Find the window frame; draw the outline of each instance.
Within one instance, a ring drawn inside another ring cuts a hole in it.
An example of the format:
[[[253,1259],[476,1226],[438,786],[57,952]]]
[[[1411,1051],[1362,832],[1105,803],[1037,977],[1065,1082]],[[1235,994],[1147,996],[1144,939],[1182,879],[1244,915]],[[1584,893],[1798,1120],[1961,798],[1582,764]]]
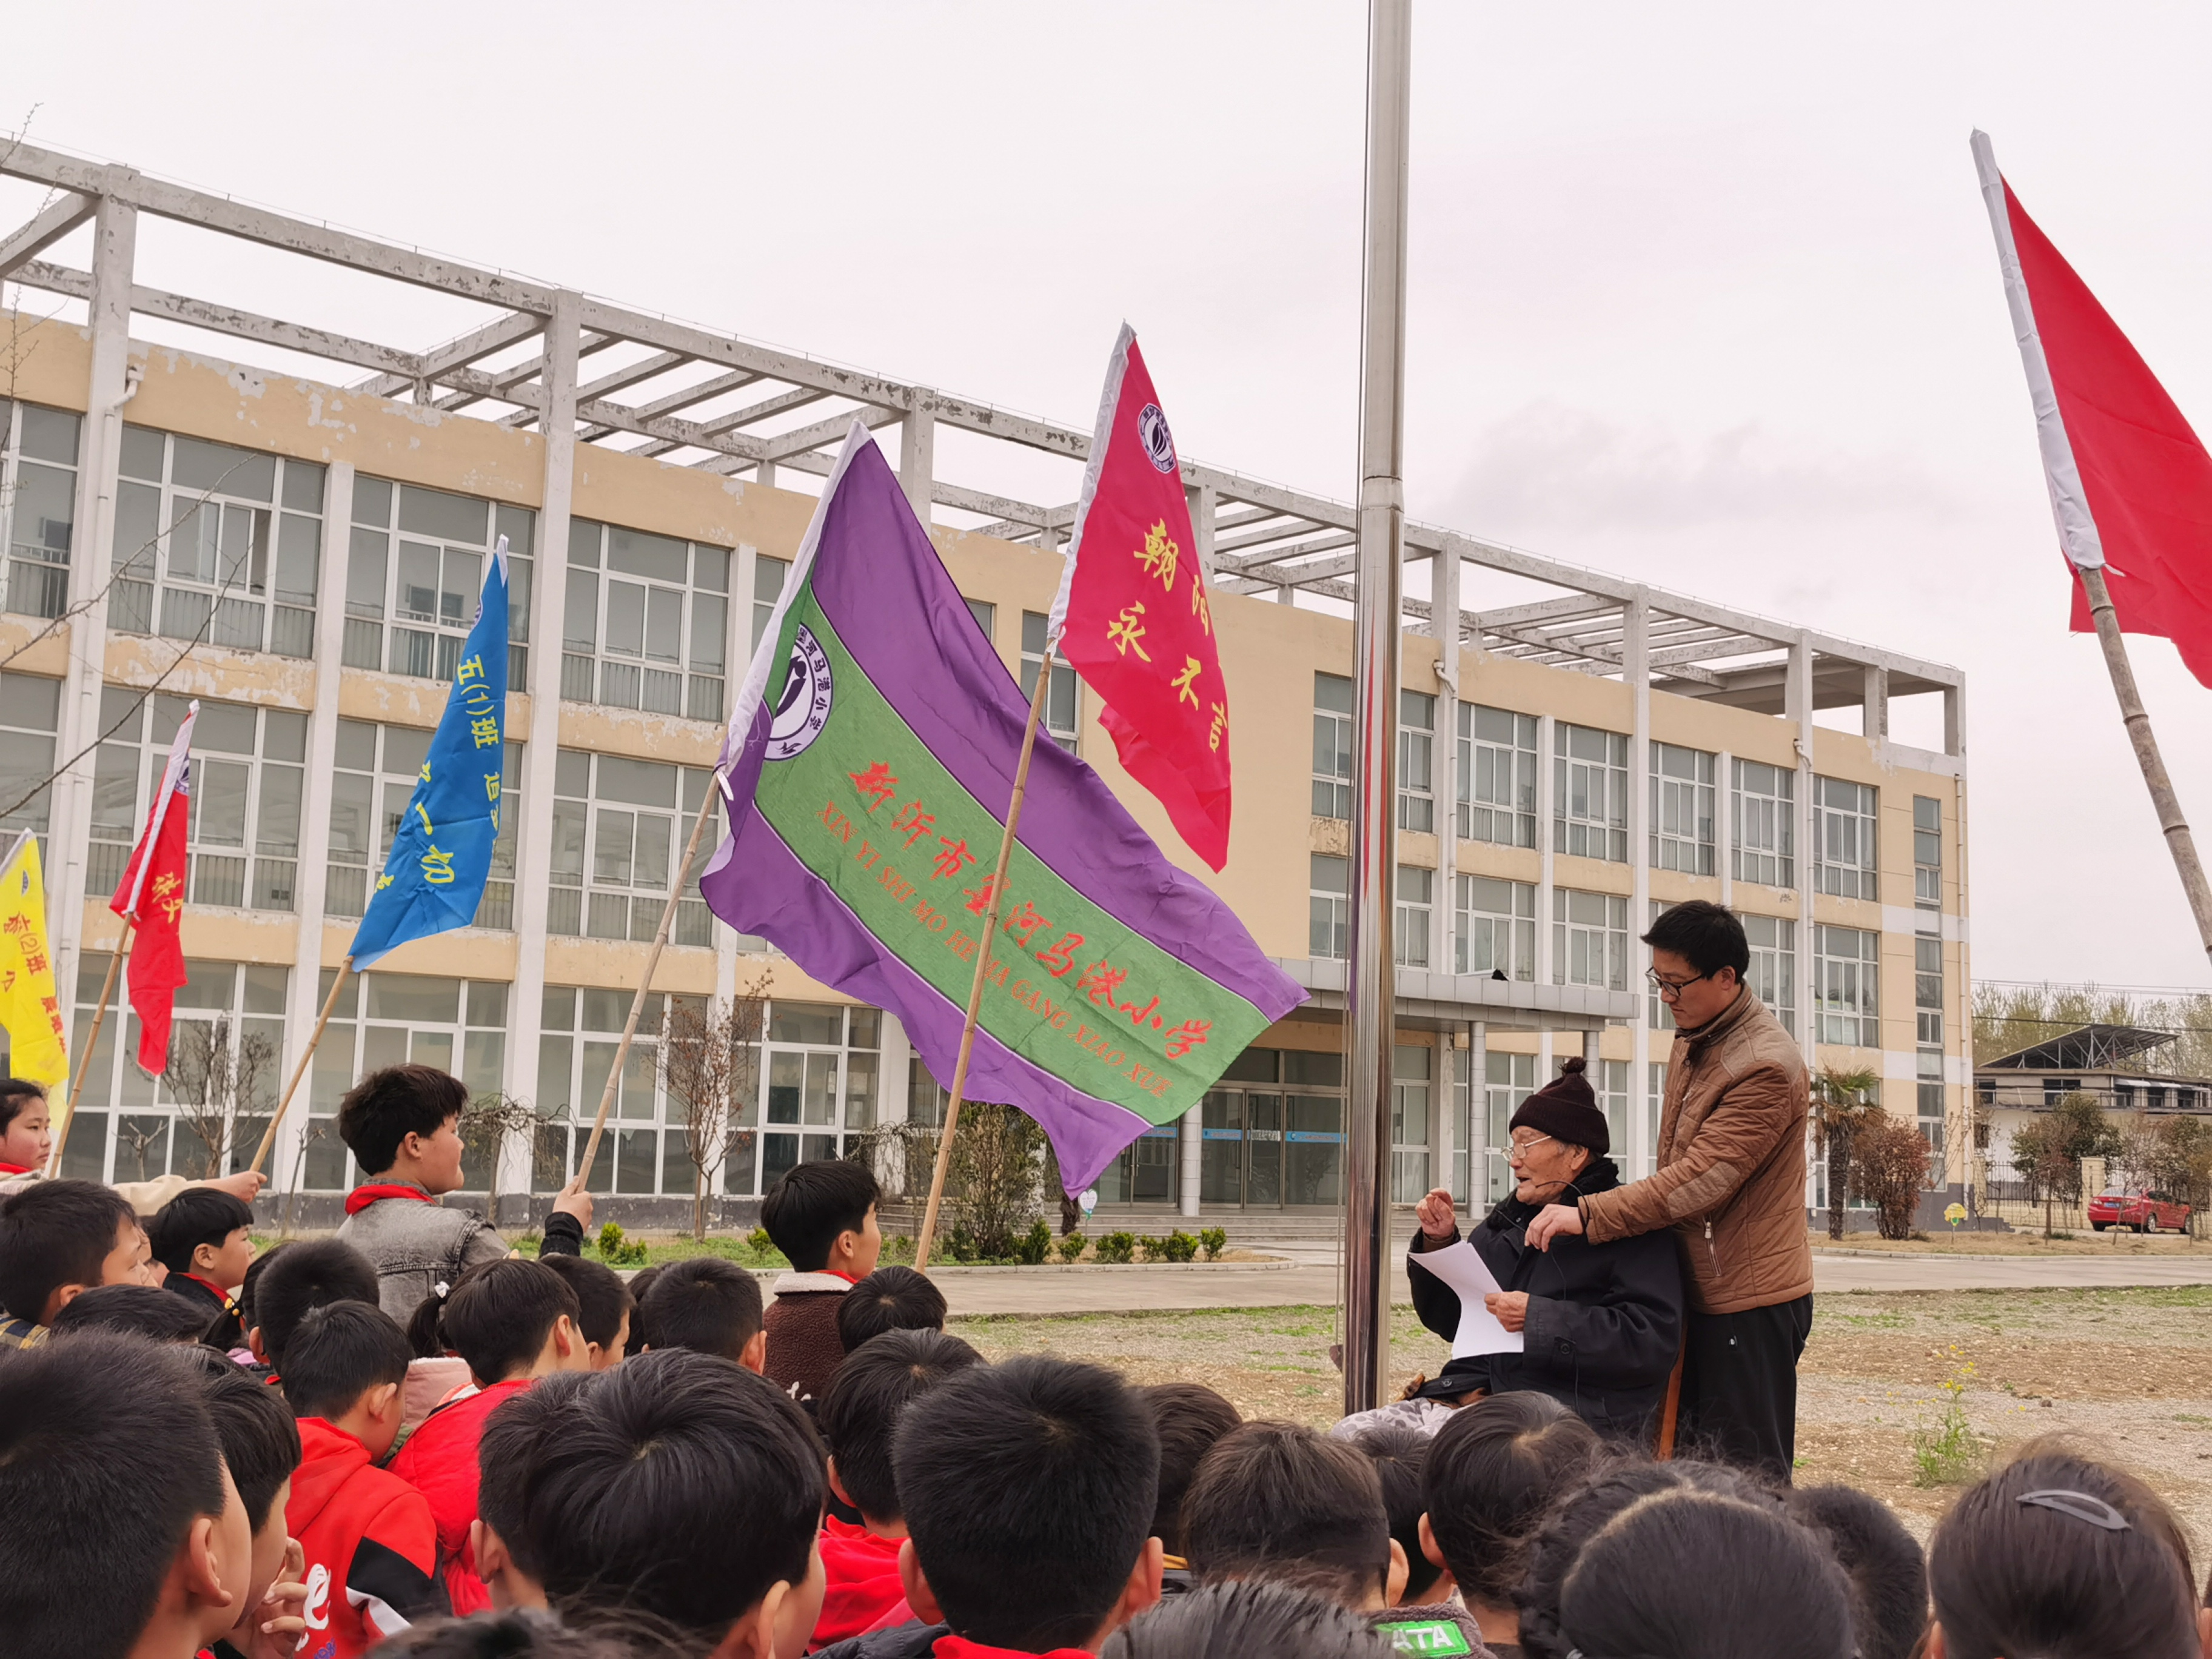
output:
[[[1503,965],[1509,979],[1533,983],[1535,972],[1537,885],[1462,870],[1454,873],[1454,972],[1486,976]],[[1488,963],[1478,966],[1474,946],[1477,927],[1486,924],[1490,946]],[[1479,897],[1498,898],[1491,888],[1504,888],[1506,908],[1478,908],[1474,902]],[[1498,962],[1497,948],[1501,933],[1507,948],[1504,963]]]
[[[1814,994],[1817,1041],[1830,1045],[1880,1048],[1880,932],[1816,922]]]
[[[1349,960],[1349,859],[1341,855],[1310,853],[1309,956],[1317,960]],[[1339,884],[1333,887],[1325,884],[1324,878],[1333,878]]]
[[[326,857],[324,916],[331,920],[355,920],[364,915],[375,873],[382,871],[420,768],[413,755],[418,744],[425,757],[435,730],[340,717],[331,765],[330,832]],[[513,931],[520,811],[510,807],[501,813],[489,871],[471,926],[500,931]],[[365,787],[369,837],[365,852],[339,842],[341,819],[341,791],[349,793]],[[501,801],[520,803],[524,744],[510,738],[503,744]],[[369,747],[369,765],[358,763],[356,746],[365,732]],[[392,764],[393,732],[410,734],[400,742],[399,764]]]
[[[665,874],[657,885],[634,878],[638,866],[638,820],[643,816],[666,823],[665,871],[673,872],[702,800],[713,793],[712,769],[563,747],[555,758],[553,854],[546,875],[549,895],[546,931],[553,937],[649,942],[654,936],[669,890]],[[674,775],[675,801],[667,806],[599,793],[608,762],[665,769]],[[699,894],[698,882],[706,861],[702,858],[688,873],[668,944],[688,948],[713,948],[714,920]],[[618,833],[616,817],[630,819],[629,849],[619,856],[633,878],[620,881],[601,872],[612,870],[617,848],[603,837]],[[704,847],[720,834],[724,806],[716,794]],[[619,900],[625,925],[620,933],[606,931]],[[583,793],[575,793],[580,770]]]
[[[1394,956],[1397,966],[1425,969],[1431,965],[1431,938],[1433,927],[1436,872],[1427,866],[1398,864],[1394,880]]]
[[[564,701],[719,724],[727,714],[736,550],[706,543],[580,517],[572,519],[563,568],[564,595],[560,697]],[[643,551],[681,550],[684,579],[617,566],[618,556],[638,562],[641,553],[622,538],[639,538],[661,546]],[[634,653],[614,645],[617,587],[637,589],[639,648]],[[655,617],[673,606],[677,654],[672,658],[652,654]],[[588,614],[589,636],[579,630]]]
[[[1315,671],[1312,817],[1348,822],[1351,816],[1353,682],[1350,678]],[[1334,700],[1341,695],[1341,708]]]
[[[1455,719],[1455,830],[1459,839],[1534,849],[1537,844],[1538,720],[1535,715],[1462,701]],[[1487,759],[1489,793],[1481,791]],[[1508,729],[1506,734],[1497,732],[1500,722]],[[1482,729],[1486,723],[1493,728],[1486,736]]]
[[[1617,990],[1627,990],[1629,896],[1561,886],[1553,887],[1553,982],[1556,985],[1581,985]],[[1586,971],[1590,937],[1603,934],[1601,953],[1605,957],[1605,978],[1575,977],[1575,957],[1578,940],[1582,945]],[[1603,905],[1603,920],[1574,914],[1577,908],[1589,911],[1592,901]]]
[[[1620,863],[1628,862],[1628,736],[1604,729],[1554,720],[1553,851],[1558,854]],[[1576,746],[1591,738],[1598,739],[1603,757],[1576,752]],[[1576,810],[1578,781],[1583,809]]]
[[[1797,769],[1735,756],[1731,766],[1731,872],[1733,879],[1790,891],[1796,890],[1795,796]],[[1751,838],[1763,828],[1767,833]]]
[[[1912,798],[1916,907],[1923,910],[1941,911],[1942,900],[1942,805],[1941,799],[1915,794]]]
[[[1435,833],[1436,811],[1433,771],[1437,697],[1432,694],[1401,690],[1398,741],[1397,813],[1400,830],[1427,834]]]
[[[1814,890],[1867,902],[1879,902],[1879,791],[1873,786],[1815,774],[1814,780]]]
[[[39,839],[44,860],[52,862],[46,843],[50,832],[61,707],[66,687],[63,679],[0,669],[0,789],[6,792],[0,806],[14,800],[29,783],[39,778],[51,780],[29,797],[20,809],[0,819],[0,836],[10,842],[21,830],[30,829]],[[51,698],[52,725],[25,723],[24,711]]]
[[[1745,981],[1776,1015],[1792,1038],[1798,1035],[1795,983],[1797,969],[1796,920],[1746,912],[1741,914],[1751,957]],[[1752,936],[1771,930],[1771,942]],[[1775,994],[1762,988],[1771,984]]]
[[[7,556],[0,566],[0,612],[47,620],[59,618],[69,608],[75,557],[75,516],[83,415],[16,398],[0,397],[0,550]],[[21,516],[29,497],[26,493],[25,468],[31,468],[40,492],[53,491],[55,506],[66,502],[70,518],[65,521],[42,515],[37,539],[18,541]],[[41,432],[39,448],[25,453],[34,414],[40,427],[52,422],[52,434]]]
[[[1079,753],[1081,693],[1077,674],[1054,644],[1050,679],[1041,727],[1053,741],[1067,752]],[[1045,635],[1049,615],[1024,610],[1022,613],[1022,635],[1018,678],[1024,700],[1034,697],[1037,674],[1045,662]]]
[[[509,537],[509,689],[526,690],[538,516],[534,508],[365,474],[356,475],[342,595],[333,596],[343,607],[341,666],[447,684],[477,611],[489,562],[502,533]],[[439,555],[438,617],[432,618],[402,612],[398,600],[407,549],[435,550]],[[446,511],[447,501],[483,507],[486,538],[479,544],[442,532],[407,528],[410,507],[427,514]],[[475,559],[474,588],[447,590],[448,555]],[[428,668],[396,667],[403,635],[422,641]],[[368,567],[364,559],[381,561],[380,591],[374,601],[367,596]],[[381,523],[373,514],[379,501],[384,506]]]
[[[1650,867],[1708,878],[1716,874],[1717,756],[1710,751],[1654,740],[1649,747],[1650,828],[1648,839]]]

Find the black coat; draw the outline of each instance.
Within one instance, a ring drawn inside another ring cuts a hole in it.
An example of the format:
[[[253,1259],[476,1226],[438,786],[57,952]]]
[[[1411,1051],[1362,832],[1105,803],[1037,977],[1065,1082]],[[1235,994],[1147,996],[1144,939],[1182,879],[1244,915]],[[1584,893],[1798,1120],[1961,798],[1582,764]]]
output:
[[[1443,1397],[1486,1387],[1492,1394],[1528,1389],[1551,1395],[1606,1435],[1649,1441],[1680,1346],[1685,1296],[1675,1240],[1670,1232],[1656,1231],[1594,1246],[1580,1236],[1557,1236],[1547,1251],[1531,1250],[1525,1244],[1525,1228],[1539,1207],[1508,1196],[1471,1233],[1473,1244],[1504,1290],[1529,1293],[1522,1352],[1455,1359],[1423,1392]],[[1424,1325],[1449,1342],[1457,1332],[1460,1297],[1449,1285],[1408,1261],[1413,1303]],[[1618,1186],[1618,1169],[1602,1157],[1587,1168],[1565,1199]],[[1414,1254],[1437,1248],[1418,1231],[1411,1247]]]

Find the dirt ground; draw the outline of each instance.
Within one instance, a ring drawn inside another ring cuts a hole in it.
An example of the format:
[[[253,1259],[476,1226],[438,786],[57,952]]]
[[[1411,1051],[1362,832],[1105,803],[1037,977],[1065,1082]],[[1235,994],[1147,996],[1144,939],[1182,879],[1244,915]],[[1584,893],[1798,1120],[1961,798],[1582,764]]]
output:
[[[1961,1402],[1984,1462],[2037,1435],[2062,1434],[2142,1475],[2177,1508],[2201,1562],[2212,1553],[2212,1286],[2106,1290],[1832,1294],[1821,1297],[1800,1374],[1798,1482],[1844,1481],[1882,1497],[1923,1536],[1961,1488],[1916,1485],[1915,1436],[1936,1426],[1946,1380],[1962,1382]],[[1251,1310],[960,1319],[951,1327],[990,1358],[1040,1351],[1115,1365],[1138,1382],[1188,1378],[1218,1388],[1249,1416],[1283,1417],[1324,1426],[1340,1413],[1340,1384],[1328,1352],[1337,1334],[1334,1310],[1312,1307]],[[1401,1308],[1392,1328],[1399,1382],[1441,1365],[1449,1351]]]
[[[1920,1254],[2042,1257],[2065,1255],[2104,1258],[2135,1255],[2212,1258],[2212,1242],[2171,1233],[2146,1236],[2116,1230],[2100,1234],[2084,1228],[2071,1235],[2045,1239],[2039,1231],[1956,1233],[1942,1231],[1907,1240],[1887,1241],[1870,1232],[1848,1234],[1843,1241],[1832,1241],[1823,1228],[1808,1235],[1815,1254],[1836,1251],[1855,1254],[1911,1255]]]

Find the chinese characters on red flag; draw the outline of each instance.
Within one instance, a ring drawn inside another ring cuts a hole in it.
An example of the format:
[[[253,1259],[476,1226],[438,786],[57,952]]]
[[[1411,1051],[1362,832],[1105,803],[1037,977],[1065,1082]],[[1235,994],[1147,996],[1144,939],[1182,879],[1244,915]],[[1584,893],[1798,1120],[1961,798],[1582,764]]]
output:
[[[137,933],[128,958],[128,999],[142,1028],[137,1062],[144,1072],[158,1074],[166,1069],[175,991],[187,981],[180,935],[180,920],[186,893],[190,782],[189,747],[198,709],[196,702],[175,735],[159,789],[150,808],[146,830],[135,848],[110,905],[112,911],[133,921]]]
[[[1226,861],[1231,811],[1231,715],[1213,630],[1206,570],[1198,554],[1173,437],[1133,333],[1125,324],[1113,351],[1054,621],[1060,652],[1102,698],[1101,724],[1114,739],[1122,767],[1160,800],[1175,827],[1194,852],[1218,872]]]

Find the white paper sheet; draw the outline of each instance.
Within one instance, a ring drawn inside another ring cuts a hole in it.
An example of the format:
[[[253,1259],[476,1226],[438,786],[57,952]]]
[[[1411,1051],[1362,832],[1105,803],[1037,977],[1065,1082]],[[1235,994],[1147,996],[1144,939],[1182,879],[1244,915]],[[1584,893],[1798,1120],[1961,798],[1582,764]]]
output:
[[[1523,1352],[1523,1334],[1507,1331],[1485,1305],[1485,1296],[1500,1291],[1501,1287],[1470,1241],[1462,1240],[1442,1249],[1408,1254],[1408,1261],[1432,1273],[1458,1294],[1462,1311],[1451,1348],[1454,1358],[1495,1353]]]

